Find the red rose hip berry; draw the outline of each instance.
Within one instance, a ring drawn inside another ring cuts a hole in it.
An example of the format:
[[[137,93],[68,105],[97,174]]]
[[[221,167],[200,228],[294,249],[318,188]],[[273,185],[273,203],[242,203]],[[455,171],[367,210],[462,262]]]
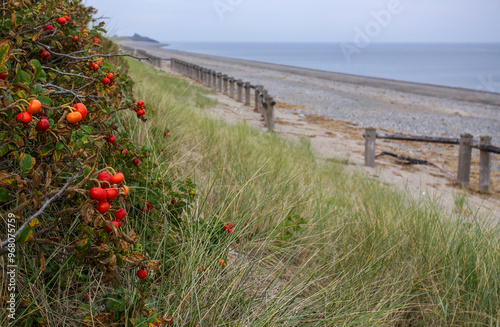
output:
[[[97,211],[101,213],[102,214],[106,213],[109,210],[110,206],[109,202],[105,201],[98,203],[97,208],[96,206]]]
[[[49,52],[45,50],[46,51],[43,51],[40,55],[41,58],[44,59],[48,59],[50,56],[50,52]]]
[[[145,110],[143,109],[141,109],[137,111],[137,116],[140,117],[144,115],[145,115]]]
[[[113,175],[110,173],[106,171],[102,172],[97,175],[97,179],[101,181],[103,181],[110,182]]]
[[[105,189],[107,196],[107,200],[109,201],[115,198],[119,195],[118,189],[114,187],[110,187]]]
[[[32,119],[32,115],[28,112],[20,112],[16,117],[17,121],[22,123],[26,124],[30,123]]]
[[[139,100],[137,103],[137,107],[140,108],[142,108],[144,105],[144,101],[143,100]]]
[[[143,269],[141,269],[137,271],[137,277],[141,279],[146,279],[147,275],[148,275],[147,270]]]
[[[105,190],[103,188],[99,187],[93,187],[89,192],[89,194],[90,198],[95,200],[99,202],[104,202],[107,198],[107,194]]]
[[[110,83],[110,79],[106,77],[102,79],[102,84],[107,85],[111,84]]]
[[[111,223],[118,228],[120,228],[122,224],[120,221],[113,220]],[[112,228],[111,228],[106,224],[104,224],[105,231],[106,229],[108,232],[112,232]]]
[[[50,122],[45,118],[43,118],[39,120],[36,126],[36,129],[41,132],[44,132],[48,130],[50,126]]]
[[[60,17],[57,19],[57,23],[61,25],[61,26],[65,24],[66,22],[66,18],[64,17]]]
[[[122,208],[114,212],[114,215],[117,220],[122,220],[126,217],[127,213],[125,210],[125,209]]]
[[[133,160],[133,164],[135,165],[139,165],[140,161],[140,160],[136,158],[134,159]]]
[[[110,180],[111,184],[120,184],[124,181],[124,177],[123,173],[119,172],[118,173],[112,176]]]

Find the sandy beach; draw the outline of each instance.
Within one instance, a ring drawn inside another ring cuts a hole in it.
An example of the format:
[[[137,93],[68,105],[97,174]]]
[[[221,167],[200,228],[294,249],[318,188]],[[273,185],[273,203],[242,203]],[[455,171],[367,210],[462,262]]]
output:
[[[482,135],[493,136],[493,144],[500,145],[500,94],[414,83],[326,72],[259,62],[197,54],[165,49],[155,44],[143,42],[121,42],[124,46],[143,49],[153,55],[167,59],[172,57],[222,72],[230,76],[265,87],[277,102],[275,114],[277,132],[292,139],[309,138],[313,149],[322,158],[343,161],[356,168],[363,167],[364,149],[363,131],[365,127],[375,127],[384,131],[424,135],[458,137],[463,133],[471,133],[476,139]],[[377,169],[366,169],[368,173],[382,182],[396,185],[411,192],[414,196],[436,199],[457,214],[463,215],[457,207],[457,200],[463,190],[454,183],[452,175],[456,173],[458,162],[458,146],[409,142],[377,140],[377,153],[387,151],[433,162],[443,169],[425,165],[403,165],[396,159],[385,156],[377,157]],[[472,205],[466,209],[472,214],[475,209],[481,207],[481,212],[491,212],[490,218],[500,219],[500,155],[492,154],[492,190],[490,194],[482,195],[477,193],[479,172],[478,168],[479,151],[474,150],[469,192]],[[222,94],[216,94],[219,105],[211,110],[212,114],[232,122],[244,121],[263,129],[262,117],[250,108]],[[170,72],[170,64],[165,60],[163,69]]]

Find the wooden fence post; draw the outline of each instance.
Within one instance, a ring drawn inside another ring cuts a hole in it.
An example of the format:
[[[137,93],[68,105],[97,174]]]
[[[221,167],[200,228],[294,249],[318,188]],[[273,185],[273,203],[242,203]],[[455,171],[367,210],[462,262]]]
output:
[[[222,73],[218,72],[220,73],[217,73],[218,85],[218,91],[221,92],[222,92]]]
[[[223,93],[226,94],[227,94],[228,90],[228,75],[223,75]]]
[[[460,138],[459,160],[457,178],[457,182],[463,186],[468,187],[470,180],[471,159],[472,153],[472,146],[473,136],[469,134],[462,134]]]
[[[242,94],[243,82],[240,78],[237,82],[237,100],[238,102],[242,102]]]
[[[208,70],[207,75],[207,83],[208,87],[211,87],[212,85],[212,70]]]
[[[376,129],[371,127],[369,127],[365,129],[365,166],[370,167],[375,167],[375,155],[376,133]]]
[[[235,83],[235,79],[232,77],[230,77],[230,97],[234,99],[234,93],[235,89],[234,85]]]
[[[268,115],[268,111],[267,100],[268,94],[267,90],[263,89],[262,90],[261,100],[260,103],[262,115],[264,118],[265,124],[267,128],[269,128],[269,124],[268,119],[269,119]],[[263,102],[262,104],[262,100],[264,100]]]
[[[267,125],[269,133],[274,131],[274,108],[275,102],[272,97],[269,96],[266,91],[266,107]]]
[[[245,90],[245,105],[250,105],[250,84],[251,83],[247,82],[244,84]]]
[[[261,93],[260,93],[263,88],[263,86],[261,85],[257,85],[255,89],[255,109],[253,109],[257,112],[261,112],[261,100],[260,102],[261,97]]]
[[[484,150],[480,150],[480,169],[479,192],[482,193],[490,193],[491,177],[491,152]],[[480,145],[490,145],[491,143],[492,137],[488,136],[480,136]]]

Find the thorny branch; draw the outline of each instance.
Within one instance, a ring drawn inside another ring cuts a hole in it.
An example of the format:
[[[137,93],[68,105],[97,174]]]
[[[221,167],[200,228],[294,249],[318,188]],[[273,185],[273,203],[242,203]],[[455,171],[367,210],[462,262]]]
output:
[[[32,220],[41,215],[50,204],[63,195],[63,194],[72,182],[76,179],[82,176],[81,174],[77,174],[72,177],[55,195],[45,202],[43,206],[34,214],[24,222],[20,228],[14,233],[13,237],[16,238],[20,234],[23,229],[27,227]],[[8,250],[4,247],[9,243],[9,240],[6,240],[1,243],[0,251],[0,255],[3,255]]]

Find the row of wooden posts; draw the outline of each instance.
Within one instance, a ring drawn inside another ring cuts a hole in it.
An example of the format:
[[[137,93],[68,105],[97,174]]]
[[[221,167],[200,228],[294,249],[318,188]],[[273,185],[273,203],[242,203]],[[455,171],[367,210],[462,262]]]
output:
[[[245,105],[251,106],[251,90],[254,90],[255,111],[259,112],[263,115],[266,126],[269,131],[274,131],[274,108],[275,102],[266,89],[261,85],[253,85],[248,82],[244,82],[240,79],[236,79],[225,74],[174,58],[170,58],[171,69],[187,76],[217,91],[227,95],[239,102],[244,102]],[[243,101],[243,94],[246,96]]]
[[[375,149],[376,138],[385,139],[420,142],[448,144],[455,144],[460,146],[459,150],[458,169],[456,180],[458,184],[468,187],[470,182],[470,177],[472,153],[472,148],[480,149],[479,186],[479,192],[484,193],[490,192],[491,186],[491,153],[500,154],[500,147],[492,145],[490,136],[481,136],[479,142],[475,142],[473,136],[469,134],[462,134],[460,138],[453,138],[426,136],[421,136],[407,135],[396,133],[377,132],[375,128],[367,128],[364,133],[365,141],[365,166],[371,167],[375,167],[375,160],[376,156]]]
[[[142,58],[147,58],[150,63],[159,69],[163,69],[163,61],[170,61],[172,70],[185,75],[203,84],[227,95],[239,102],[243,102],[243,89],[245,95],[244,104],[250,106],[251,104],[251,90],[254,90],[254,95],[255,111],[259,112],[263,115],[266,127],[270,131],[274,131],[274,106],[276,103],[265,88],[261,85],[253,85],[248,82],[244,82],[240,79],[236,79],[225,74],[174,58],[164,59],[150,54],[144,50],[122,46],[123,49],[135,56]]]

